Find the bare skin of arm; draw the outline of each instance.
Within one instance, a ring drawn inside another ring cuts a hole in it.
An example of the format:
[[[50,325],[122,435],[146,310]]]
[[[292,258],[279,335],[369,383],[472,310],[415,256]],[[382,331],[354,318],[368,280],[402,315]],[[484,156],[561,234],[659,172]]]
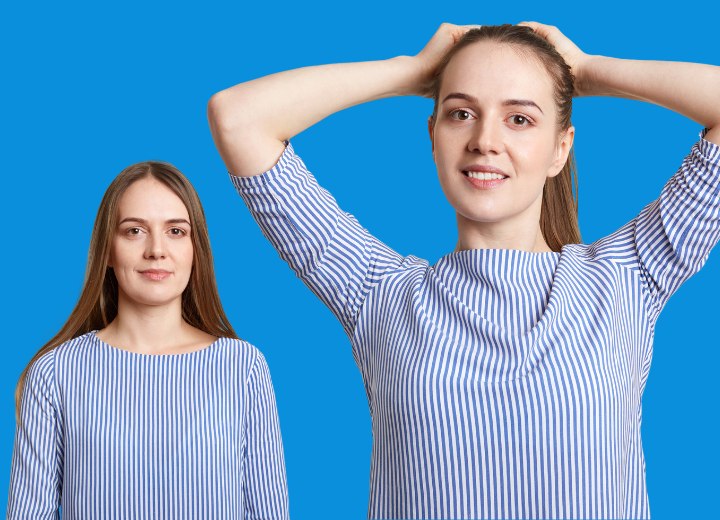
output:
[[[428,96],[431,81],[436,68],[444,55],[467,30],[475,26],[462,26],[443,24],[417,56],[400,56],[386,60],[313,66],[282,72],[239,84],[214,95],[208,104],[208,118],[215,143],[229,171],[238,176],[253,176],[264,172],[274,164],[284,149],[283,141],[293,137],[331,114],[361,103],[392,96],[411,95]]]
[[[555,27],[532,22],[526,22],[520,25],[527,25],[554,45],[571,67],[576,79],[576,96],[608,96],[639,100],[662,106],[683,115],[709,129],[704,139],[720,145],[720,67],[702,64],[677,62],[630,60],[591,55],[584,53]]]
[[[240,84],[215,94],[208,104],[208,116],[213,137],[228,170],[239,177],[257,175],[272,167],[284,149],[283,141],[291,138],[328,116],[351,106],[391,96],[410,95],[428,96],[431,80],[437,66],[444,55],[471,26],[442,24],[422,51],[415,56],[400,56],[386,60],[313,66],[281,72]],[[570,65],[576,78],[576,96],[610,96],[641,100],[663,106],[684,115],[709,129],[705,139],[720,144],[720,67],[692,63],[628,60],[589,55],[583,52],[556,28],[534,22],[523,23],[552,43]]]

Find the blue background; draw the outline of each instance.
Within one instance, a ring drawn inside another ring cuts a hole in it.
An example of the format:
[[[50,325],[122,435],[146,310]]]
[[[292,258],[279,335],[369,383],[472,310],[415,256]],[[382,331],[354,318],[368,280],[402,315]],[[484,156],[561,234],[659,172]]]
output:
[[[534,19],[557,25],[587,52],[622,57],[720,63],[716,37],[720,3],[706,2],[701,11],[649,9],[628,2],[583,8],[573,5],[543,7],[518,1],[507,7],[459,1],[430,3],[328,4],[321,8],[305,3],[260,2],[254,8],[234,3],[194,5],[152,2],[32,4],[3,6],[0,15],[0,44],[3,48],[2,117],[2,202],[5,224],[0,268],[3,276],[2,328],[5,332],[0,379],[0,509],[5,509],[14,431],[13,394],[18,375],[34,353],[60,328],[74,306],[82,284],[91,227],[103,191],[122,167],[146,159],[171,161],[189,176],[199,192],[207,213],[222,301],[238,333],[264,351],[272,372],[283,433],[293,518],[363,518],[366,513],[371,440],[370,419],[363,385],[341,326],[278,258],[231,187],[206,125],[206,103],[212,94],[230,85],[281,70],[320,63],[379,59],[418,52],[441,22],[490,24]],[[394,98],[356,107],[327,119],[292,140],[297,151],[344,208],[395,250],[435,260],[455,247],[455,218],[438,185],[426,130],[431,101],[418,98]],[[644,397],[643,434],[651,508],[654,518],[709,517],[716,508],[720,456],[717,439],[718,298],[720,266],[716,252],[701,272],[685,284],[669,303],[657,325],[653,365]],[[622,99],[577,99],[574,116],[580,183],[580,218],[585,243],[615,231],[655,198],[696,140],[700,126],[659,107]]]

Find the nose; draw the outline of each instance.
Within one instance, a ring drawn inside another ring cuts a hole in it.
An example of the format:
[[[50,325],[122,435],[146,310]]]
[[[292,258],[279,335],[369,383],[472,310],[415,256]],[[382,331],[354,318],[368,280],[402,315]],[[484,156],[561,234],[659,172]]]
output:
[[[468,150],[475,153],[488,154],[499,153],[502,148],[502,141],[500,124],[497,123],[490,118],[483,118],[474,124],[468,143]]]
[[[166,254],[166,250],[164,240],[164,238],[161,233],[151,233],[146,242],[145,258],[150,259],[160,259],[165,258]]]

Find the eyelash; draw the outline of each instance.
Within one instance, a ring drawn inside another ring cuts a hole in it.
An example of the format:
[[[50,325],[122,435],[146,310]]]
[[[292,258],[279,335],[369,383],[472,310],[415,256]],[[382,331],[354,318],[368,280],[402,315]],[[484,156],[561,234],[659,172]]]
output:
[[[529,117],[523,114],[511,114],[507,119],[518,118],[523,118],[527,124],[522,124],[516,125],[522,127],[527,126],[531,126],[536,123]],[[456,121],[466,121],[469,119],[459,119],[454,116],[457,114],[463,112],[469,115],[473,115],[468,110],[462,109],[454,109],[449,112],[449,117]]]
[[[174,231],[176,230],[180,232],[179,234],[171,233],[172,235],[177,236],[186,236],[188,233],[184,229],[180,228],[171,228],[170,231]]]
[[[527,124],[522,124],[518,126],[531,126],[535,123],[529,117],[522,114],[513,114],[508,118],[510,119],[517,118],[521,118],[525,120]]]
[[[170,235],[174,237],[183,237],[188,235],[188,233],[185,229],[177,227],[172,227],[174,228],[170,228]],[[136,227],[130,227],[132,228],[127,228],[124,232],[125,235],[133,237],[138,235],[142,232],[142,228]],[[175,233],[175,231],[179,231],[179,233]],[[138,231],[137,233],[133,231]]]

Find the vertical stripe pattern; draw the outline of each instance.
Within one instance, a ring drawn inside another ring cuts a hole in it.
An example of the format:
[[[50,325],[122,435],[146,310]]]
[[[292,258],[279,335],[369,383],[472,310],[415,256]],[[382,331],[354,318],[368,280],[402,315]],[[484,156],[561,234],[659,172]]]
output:
[[[594,243],[566,245],[560,253],[533,253],[515,250],[466,250],[445,255],[434,265],[413,256],[404,257],[389,249],[338,207],[331,195],[319,186],[289,143],[275,167],[259,176],[231,180],[278,253],[339,319],[348,335],[368,395],[373,431],[369,508],[369,518],[452,519],[497,518],[649,518],[641,435],[641,398],[649,371],[655,322],[666,301],[688,277],[701,268],[720,236],[720,147],[701,138],[657,198],[617,232]]]
[[[133,353],[105,344],[92,331],[57,347],[37,360],[28,372],[13,456],[7,519],[56,519],[61,505],[63,520],[96,518],[111,519],[284,519],[289,516],[284,462],[276,405],[267,364],[257,348],[240,340],[221,338],[203,350],[177,355],[149,355]]]

